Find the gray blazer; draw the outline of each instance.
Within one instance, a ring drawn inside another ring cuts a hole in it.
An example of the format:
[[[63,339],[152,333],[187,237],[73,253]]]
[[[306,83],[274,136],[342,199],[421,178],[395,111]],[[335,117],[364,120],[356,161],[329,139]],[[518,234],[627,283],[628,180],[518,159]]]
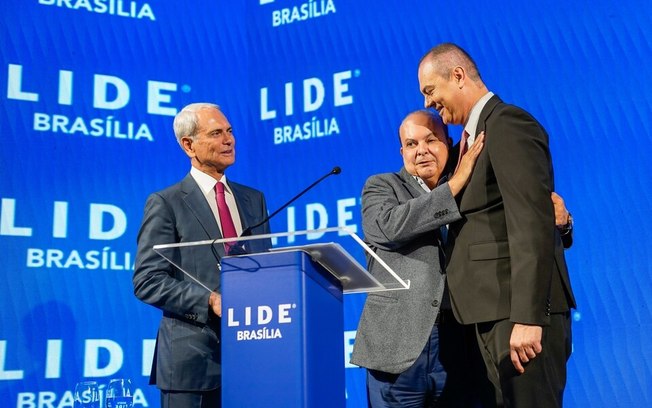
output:
[[[219,227],[202,192],[193,178],[188,174],[181,182],[148,197],[142,223],[138,236],[138,246],[135,271],[133,276],[134,292],[139,299],[162,310],[163,316],[159,327],[150,382],[165,390],[190,391],[203,391],[217,388],[220,384],[221,372],[220,339],[220,319],[209,313],[208,301],[210,293],[185,275],[152,250],[152,246],[156,244],[188,242],[221,238]],[[214,253],[208,245],[178,252],[177,257],[181,267],[210,288],[220,291],[220,276],[217,265],[224,252],[223,245],[217,245]],[[262,221],[267,214],[263,193],[240,184],[229,181],[229,185],[235,197],[243,229]],[[252,252],[262,251],[269,247],[269,242],[252,241]],[[270,231],[267,223],[252,232],[259,235]]]
[[[357,331],[351,363],[371,369],[397,374],[409,368],[421,353],[429,337],[439,312],[445,283],[445,277],[440,258],[439,228],[460,218],[456,203],[447,184],[439,186],[428,194],[403,167],[399,173],[387,173],[370,177],[365,184],[362,194],[362,210],[363,228],[366,241],[383,260],[402,278],[411,281],[410,289],[372,293],[368,295]],[[374,275],[382,267],[368,257],[368,269]]]

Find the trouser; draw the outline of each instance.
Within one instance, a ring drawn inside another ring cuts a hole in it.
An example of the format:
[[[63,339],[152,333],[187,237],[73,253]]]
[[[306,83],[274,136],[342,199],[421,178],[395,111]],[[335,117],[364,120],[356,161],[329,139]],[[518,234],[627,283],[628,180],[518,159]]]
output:
[[[219,386],[217,389],[203,392],[197,391],[192,392],[170,391],[161,390],[161,408],[221,408],[221,389]]]
[[[432,329],[431,334],[423,350],[411,367],[399,374],[393,374],[375,370],[367,370],[367,394],[370,407],[376,408],[471,407],[470,399],[473,395],[469,379],[467,342],[469,338],[467,329],[455,321],[451,311],[442,311],[439,321]],[[474,343],[475,338],[469,337]]]
[[[551,314],[550,319],[550,326],[543,326],[542,341],[542,352],[529,362],[524,364],[525,372],[519,375],[511,361],[509,343],[513,326],[513,322],[506,319],[497,321],[476,324],[476,333],[481,355],[486,367],[488,377],[496,388],[496,403],[497,407],[516,408],[537,408],[541,407],[554,408],[562,406],[563,394],[566,382],[566,363],[571,353],[572,342],[570,312]]]

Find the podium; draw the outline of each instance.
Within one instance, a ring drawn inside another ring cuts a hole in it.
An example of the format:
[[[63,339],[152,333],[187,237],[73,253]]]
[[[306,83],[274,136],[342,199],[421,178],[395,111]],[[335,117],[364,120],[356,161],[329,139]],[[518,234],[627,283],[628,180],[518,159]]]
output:
[[[343,312],[343,294],[408,289],[410,285],[398,276],[353,232],[345,228],[328,228],[323,230],[302,231],[191,243],[158,245],[153,248],[176,266],[180,264],[173,257],[182,253],[184,247],[232,244],[234,240],[246,247],[247,241],[265,239],[277,243],[269,252],[226,256],[221,259],[222,318],[221,323],[222,363],[222,407],[293,407],[328,408],[345,407]],[[386,276],[373,276],[351,255],[350,251],[362,253],[384,266],[387,272]],[[278,243],[284,239],[296,244],[297,238],[314,237],[302,244],[285,247]],[[336,242],[315,242],[314,236],[333,238],[334,234],[349,250]]]

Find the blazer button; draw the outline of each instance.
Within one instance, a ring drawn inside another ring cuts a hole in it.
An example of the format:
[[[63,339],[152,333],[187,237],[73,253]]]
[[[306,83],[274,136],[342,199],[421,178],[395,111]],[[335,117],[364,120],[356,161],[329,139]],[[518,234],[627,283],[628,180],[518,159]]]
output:
[[[432,305],[434,307],[438,307],[439,305],[439,301],[437,300],[433,300]]]

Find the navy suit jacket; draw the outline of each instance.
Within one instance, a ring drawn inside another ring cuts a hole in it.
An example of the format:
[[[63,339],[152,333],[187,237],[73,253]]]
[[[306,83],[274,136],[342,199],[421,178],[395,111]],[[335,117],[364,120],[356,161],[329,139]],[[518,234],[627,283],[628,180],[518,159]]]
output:
[[[150,382],[164,390],[185,391],[204,391],[217,388],[220,384],[221,373],[220,334],[220,319],[209,311],[208,301],[210,293],[154,251],[152,247],[157,244],[180,243],[222,238],[217,222],[202,192],[192,176],[187,175],[182,181],[164,190],[150,195],[146,203],[143,220],[138,236],[138,247],[133,281],[135,295],[144,302],[161,309],[163,313],[158,332]],[[209,244],[178,250],[173,256],[178,265],[208,287],[220,292],[219,260],[224,254],[223,245],[215,245],[215,252]],[[265,199],[261,192],[243,185],[228,181],[236,201],[243,229],[263,221],[267,214]],[[270,240],[250,241],[250,252],[264,251],[270,247]],[[266,223],[252,231],[252,235],[268,233],[270,226]]]

